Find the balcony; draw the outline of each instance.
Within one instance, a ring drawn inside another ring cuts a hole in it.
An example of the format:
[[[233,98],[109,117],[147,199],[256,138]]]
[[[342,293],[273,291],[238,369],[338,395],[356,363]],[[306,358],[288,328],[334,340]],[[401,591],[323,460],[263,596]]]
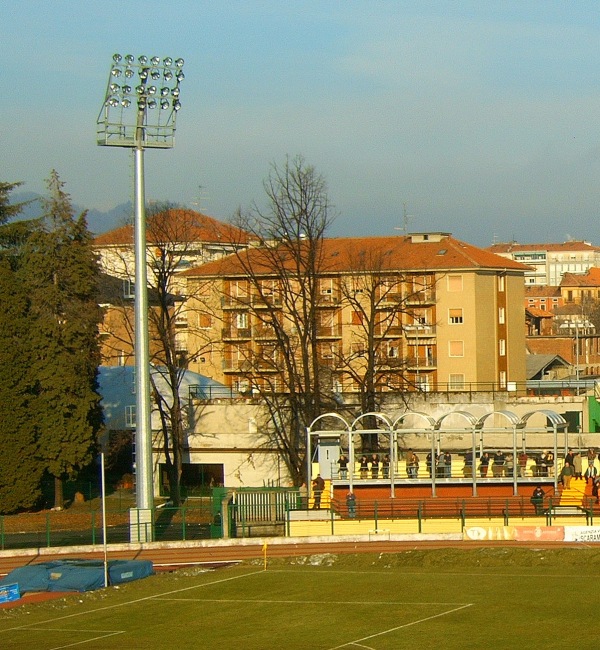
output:
[[[341,326],[337,325],[325,326],[318,326],[317,331],[317,339],[341,338]]]
[[[223,309],[238,309],[248,307],[251,303],[251,296],[235,296],[223,295],[221,298],[221,305]]]
[[[427,289],[423,289],[425,290],[414,292],[416,293],[411,294],[406,297],[406,305],[426,305],[435,304],[436,300],[435,291]]]
[[[317,303],[319,307],[324,308],[334,308],[339,306],[341,298],[340,294],[337,292],[332,292],[330,293],[326,292],[319,295]]]
[[[407,368],[412,371],[416,371],[425,372],[432,371],[437,369],[437,361],[436,357],[430,356],[413,356],[406,359]]]
[[[252,331],[254,340],[276,340],[277,338],[274,328],[270,326],[264,325],[254,327]]]
[[[232,341],[247,340],[251,339],[251,328],[242,328],[230,327],[228,328],[223,328],[221,336],[223,341]]]
[[[406,325],[404,328],[404,333],[407,338],[420,338],[418,339],[432,338],[436,336],[436,325],[422,324],[414,325]]]

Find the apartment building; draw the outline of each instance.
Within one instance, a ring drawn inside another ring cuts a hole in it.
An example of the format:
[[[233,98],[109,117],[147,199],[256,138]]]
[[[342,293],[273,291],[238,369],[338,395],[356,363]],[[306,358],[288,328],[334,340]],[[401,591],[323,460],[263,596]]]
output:
[[[584,273],[593,267],[600,266],[600,248],[586,241],[569,241],[562,243],[545,243],[521,244],[517,242],[501,243],[496,243],[486,249],[491,252],[511,260],[520,262],[530,267],[525,273],[525,285],[544,285],[559,286],[565,273]]]
[[[388,237],[324,239],[319,255],[321,259],[317,281],[317,339],[322,363],[334,394],[358,391],[357,379],[370,350],[375,350],[380,391],[439,390],[470,390],[511,389],[525,380],[524,273],[529,269],[522,264],[453,238],[449,233],[437,232]],[[205,355],[191,369],[243,392],[270,387],[277,389],[277,377],[281,363],[274,334],[260,310],[269,310],[289,337],[297,336],[298,323],[291,319],[287,307],[293,299],[294,288],[282,281],[268,264],[260,247],[247,250],[182,272],[188,284],[188,296],[204,295],[203,305],[190,300],[187,312],[202,320],[215,343],[210,354]],[[208,314],[205,305],[208,292],[212,308]],[[373,328],[365,328],[365,320],[371,319]],[[187,345],[195,346],[192,336]]]
[[[155,324],[160,318],[159,314],[166,304],[177,326],[174,335],[176,349],[183,354],[187,351],[188,339],[187,313],[185,307],[185,282],[178,277],[181,271],[219,258],[252,244],[252,240],[248,233],[193,210],[172,208],[152,215],[147,219],[146,246],[149,309],[157,316],[150,318],[150,350],[152,357],[161,351],[162,342],[157,341]],[[133,225],[129,224],[97,236],[94,241],[94,248],[98,255],[102,271],[100,286],[100,302],[105,314],[101,329],[101,351],[103,363],[109,365],[128,365],[133,363],[133,306],[135,294],[135,262]]]

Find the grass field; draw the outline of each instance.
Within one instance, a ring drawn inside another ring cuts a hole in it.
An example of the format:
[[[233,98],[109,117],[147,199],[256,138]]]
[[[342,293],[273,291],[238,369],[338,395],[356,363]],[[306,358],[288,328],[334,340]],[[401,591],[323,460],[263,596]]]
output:
[[[563,648],[568,645],[581,649],[596,647],[597,597],[589,585],[600,585],[600,549],[582,547],[550,550],[509,547],[431,550],[379,555],[320,555],[300,558],[269,560],[265,571],[262,561],[211,571],[188,567],[175,573],[157,575],[128,585],[0,611],[0,647],[4,650],[112,649],[333,650],[368,650],[484,648]]]

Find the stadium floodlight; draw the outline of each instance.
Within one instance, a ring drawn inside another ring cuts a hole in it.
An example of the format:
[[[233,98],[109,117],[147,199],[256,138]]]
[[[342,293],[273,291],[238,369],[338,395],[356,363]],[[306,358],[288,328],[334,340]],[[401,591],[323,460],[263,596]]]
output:
[[[104,102],[97,120],[97,145],[131,148],[134,153],[134,254],[135,258],[134,347],[135,355],[136,425],[135,439],[136,447],[135,469],[136,481],[136,511],[131,513],[131,541],[151,541],[153,537],[152,524],[153,494],[152,449],[148,315],[144,158],[144,148],[173,148],[177,112],[181,109],[180,85],[184,78],[183,59],[153,57],[113,54]]]

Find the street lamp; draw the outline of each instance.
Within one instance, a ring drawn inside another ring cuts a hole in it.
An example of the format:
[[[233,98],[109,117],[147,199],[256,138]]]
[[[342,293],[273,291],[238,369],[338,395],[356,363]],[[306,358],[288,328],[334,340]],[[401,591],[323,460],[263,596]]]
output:
[[[133,541],[151,541],[153,534],[152,527],[153,489],[148,316],[144,166],[143,156],[145,148],[169,149],[173,147],[176,117],[180,107],[180,85],[184,78],[183,59],[166,58],[113,54],[104,102],[97,120],[97,145],[131,148],[134,153],[134,241],[135,275],[134,329],[136,410],[136,468],[136,510],[131,513],[130,531]]]

